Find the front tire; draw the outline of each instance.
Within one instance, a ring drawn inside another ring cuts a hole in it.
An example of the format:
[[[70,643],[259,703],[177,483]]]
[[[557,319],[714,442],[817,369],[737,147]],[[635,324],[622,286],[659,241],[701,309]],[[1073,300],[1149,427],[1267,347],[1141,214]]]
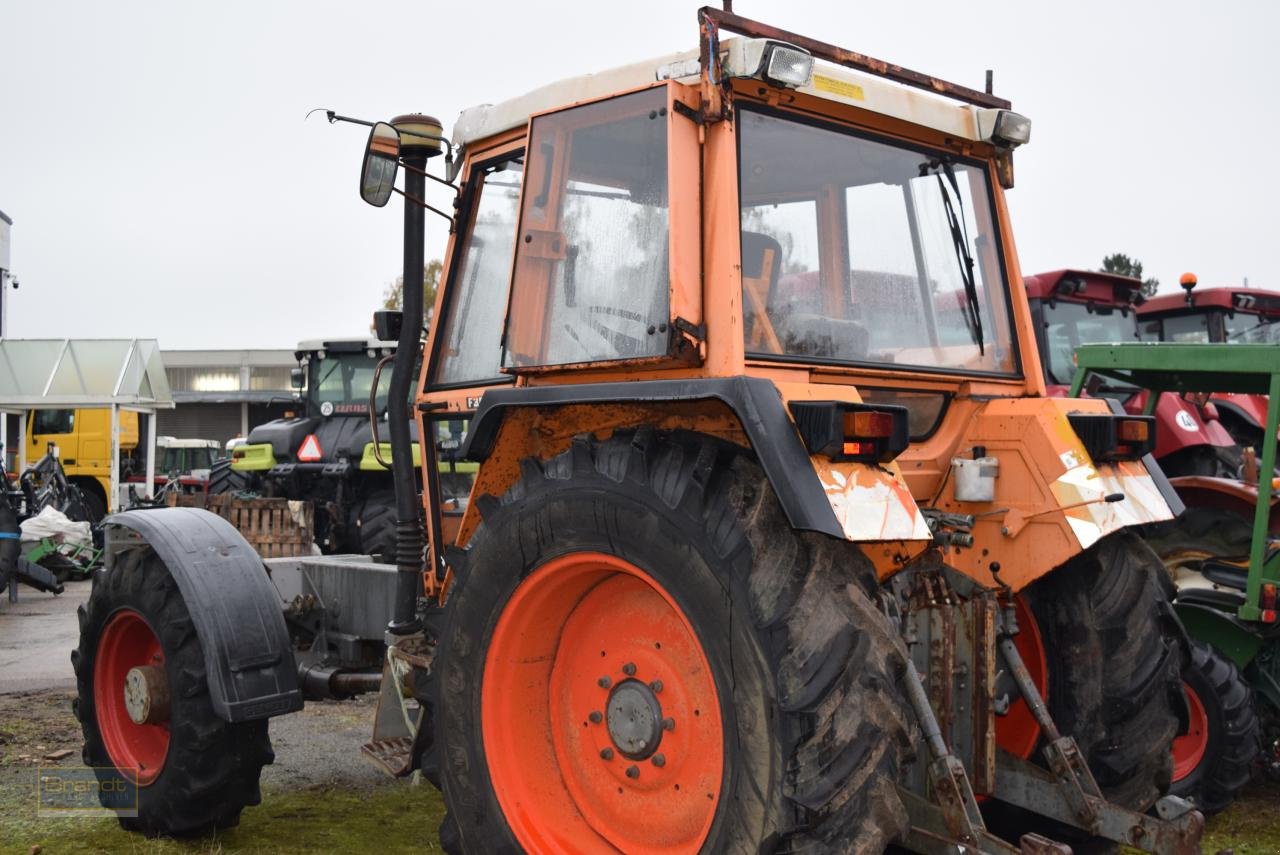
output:
[[[450,852],[509,852],[564,847],[579,851],[754,852],[766,847],[787,851],[879,852],[906,831],[907,817],[894,785],[913,736],[897,683],[907,658],[896,632],[870,599],[876,583],[871,563],[854,546],[792,530],[761,471],[737,450],[705,437],[640,430],[600,441],[580,436],[566,452],[544,463],[525,460],[522,479],[500,500],[483,498],[484,521],[461,560],[437,662],[441,673],[437,734],[447,815],[440,838]]]
[[[1175,740],[1173,748],[1174,772],[1173,794],[1186,798],[1208,815],[1226,808],[1251,778],[1253,765],[1261,749],[1259,721],[1253,704],[1252,692],[1233,663],[1208,644],[1193,640],[1191,661],[1184,673],[1190,716],[1188,732]]]
[[[251,475],[232,470],[232,462],[230,458],[224,458],[214,462],[211,468],[207,485],[207,492],[211,495],[223,493],[246,491],[251,485]]]
[[[121,553],[112,569],[96,575],[89,601],[79,608],[80,644],[71,655],[79,693],[74,707],[84,735],[83,763],[96,769],[102,783],[115,782],[122,777],[137,781],[138,816],[119,819],[122,827],[148,835],[191,836],[237,825],[243,807],[260,803],[259,779],[262,766],[274,760],[265,720],[233,724],[216,717],[211,704],[203,653],[188,608],[164,564],[149,547],[136,547]],[[158,711],[141,724],[134,721],[138,708],[135,694],[132,707],[125,683],[145,671],[163,688],[147,695]],[[167,694],[169,711],[164,715],[161,700]]]

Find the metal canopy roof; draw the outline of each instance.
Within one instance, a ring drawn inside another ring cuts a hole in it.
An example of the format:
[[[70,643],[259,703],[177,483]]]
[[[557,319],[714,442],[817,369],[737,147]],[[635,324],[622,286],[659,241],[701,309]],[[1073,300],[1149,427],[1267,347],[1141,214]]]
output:
[[[13,339],[0,341],[0,409],[36,409],[119,406],[152,409],[174,407],[157,340],[152,339]]]

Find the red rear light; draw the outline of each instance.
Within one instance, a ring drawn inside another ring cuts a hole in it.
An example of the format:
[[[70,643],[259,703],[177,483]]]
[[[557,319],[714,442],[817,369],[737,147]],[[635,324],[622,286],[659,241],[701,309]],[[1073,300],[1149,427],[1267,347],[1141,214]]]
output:
[[[233,460],[238,460],[242,459],[246,456],[246,452],[242,450],[238,449],[233,451],[231,456]]]
[[[1275,583],[1262,583],[1260,593],[1260,608],[1267,610],[1275,610],[1277,599],[1277,587]]]
[[[1262,610],[1261,615],[1261,621],[1265,623],[1276,623],[1277,619],[1277,613],[1273,610]]]

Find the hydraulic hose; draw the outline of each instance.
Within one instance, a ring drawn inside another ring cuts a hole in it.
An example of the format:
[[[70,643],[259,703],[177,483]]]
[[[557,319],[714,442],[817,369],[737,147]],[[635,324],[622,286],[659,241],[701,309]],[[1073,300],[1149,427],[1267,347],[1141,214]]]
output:
[[[420,347],[424,313],[424,209],[413,201],[424,197],[426,158],[405,156],[405,179],[402,323],[389,387],[388,414],[396,511],[396,562],[398,573],[394,614],[387,631],[400,636],[420,629],[416,614],[423,567],[424,540],[421,509],[411,447],[409,400],[414,379],[413,370]],[[424,444],[428,437],[419,437]]]

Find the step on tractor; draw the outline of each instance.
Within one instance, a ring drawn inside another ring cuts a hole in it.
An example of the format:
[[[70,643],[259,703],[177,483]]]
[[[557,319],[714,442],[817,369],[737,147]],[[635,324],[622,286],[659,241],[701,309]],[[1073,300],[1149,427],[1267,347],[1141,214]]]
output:
[[[395,354],[396,341],[360,338],[301,341],[295,353],[299,366],[292,375],[301,412],[256,426],[226,459],[212,465],[208,493],[309,501],[313,507],[314,540],[323,552],[371,555],[390,564],[394,558],[396,529],[391,469],[391,445],[387,440],[387,387],[380,376]],[[412,454],[415,468],[421,460],[415,424],[410,423]]]
[[[1074,350],[1082,344],[1131,342],[1138,339],[1138,317],[1146,303],[1139,279],[1101,272],[1066,269],[1026,276],[1024,281],[1048,391],[1053,395],[1065,395],[1076,370]],[[1170,477],[1237,478],[1242,464],[1240,446],[1219,419],[1216,410],[1204,401],[1176,395],[1161,395],[1152,413],[1158,422],[1157,439],[1153,453],[1165,474]],[[1121,402],[1129,413],[1139,414],[1146,411],[1148,391],[1118,386],[1113,382],[1100,392]]]
[[[1169,294],[1153,298],[1138,309],[1139,336],[1144,341],[1278,344],[1280,337],[1280,292],[1249,288],[1227,287],[1197,289],[1198,279],[1192,272],[1180,277],[1184,295]],[[1267,408],[1266,395],[1234,393],[1210,389],[1212,403],[1220,420],[1242,448],[1252,448],[1260,458]]]
[[[1029,141],[1030,124],[1002,99],[716,9],[702,8],[697,49],[566,81],[462,113],[448,139],[435,119],[416,114],[371,124],[359,188],[368,203],[404,194],[404,316],[379,316],[379,330],[400,329],[388,400],[396,522],[395,567],[321,556],[261,561],[222,519],[186,507],[113,516],[110,562],[83,611],[76,661],[85,763],[136,785],[138,812],[120,821],[147,834],[192,834],[235,823],[272,756],[266,722],[314,697],[381,692],[367,753],[395,775],[419,771],[441,790],[447,813],[439,834],[446,852],[881,851],[894,844],[919,852],[1057,852],[1113,840],[1151,852],[1197,852],[1204,816],[1169,789],[1173,741],[1189,722],[1179,674],[1189,652],[1160,562],[1131,529],[1173,518],[1178,500],[1149,459],[1154,420],[1112,411],[1105,400],[1046,397],[1005,201],[1016,147]],[[426,211],[448,218],[452,229],[421,372],[412,371],[420,334]],[[444,499],[439,461],[455,454],[476,464],[467,496]],[[408,434],[410,388],[419,435],[442,437],[439,425],[466,424],[422,448],[420,497]],[[934,311],[936,294],[956,294],[949,312]]]
[[[1260,490],[1255,469],[1252,482],[1239,482],[1235,498],[1220,489],[1205,491],[1202,484],[1178,485],[1191,479],[1170,479],[1187,499],[1187,511],[1176,522],[1147,525],[1145,538],[1165,564],[1177,586],[1175,608],[1193,640],[1191,665],[1184,673],[1190,713],[1189,729],[1174,744],[1174,790],[1210,813],[1228,805],[1258,765],[1272,780],[1280,780],[1280,622],[1277,607],[1280,567],[1274,489],[1268,484]],[[1149,390],[1152,394],[1205,395],[1211,392],[1261,399],[1268,405],[1260,425],[1273,436],[1280,421],[1280,350],[1273,344],[1162,343],[1158,344],[1092,345],[1081,347],[1071,393],[1078,394],[1096,377]],[[1274,443],[1263,446],[1260,472],[1273,472],[1276,455]],[[1258,501],[1259,493],[1272,496],[1270,502]]]

